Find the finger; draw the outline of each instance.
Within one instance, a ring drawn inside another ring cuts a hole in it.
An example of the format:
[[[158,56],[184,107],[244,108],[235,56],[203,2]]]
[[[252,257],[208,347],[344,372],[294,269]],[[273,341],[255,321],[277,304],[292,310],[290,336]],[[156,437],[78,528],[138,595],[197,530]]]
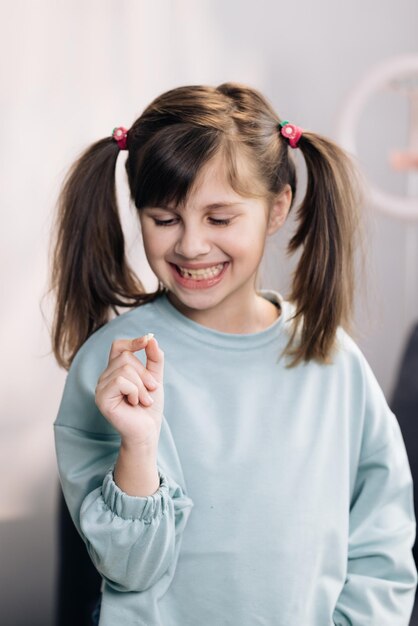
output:
[[[147,334],[137,338],[129,339],[118,339],[113,341],[111,347],[109,358],[109,362],[122,354],[122,352],[127,350],[131,352],[135,352],[145,348],[150,339],[151,332]]]
[[[106,376],[102,377],[99,381],[100,386],[103,387],[110,380],[116,378],[117,376],[121,376],[125,378],[135,384],[136,384],[139,390],[146,390],[154,391],[159,384],[155,382],[149,388],[137,371],[130,363],[126,363],[121,366],[115,369],[110,373]],[[142,366],[147,378],[151,378],[152,380],[152,375]]]
[[[147,357],[146,364],[146,368],[159,383],[163,383],[164,363],[164,353],[159,347],[158,343],[155,337],[152,337],[147,343],[145,347],[146,357]]]
[[[121,375],[118,375],[102,387],[100,386],[102,394],[109,400],[122,395],[127,397],[128,400],[134,407],[140,403],[145,406],[149,406],[153,404],[153,399],[149,395],[143,385],[135,383]]]
[[[131,369],[135,371],[138,376],[149,390],[155,390],[159,384],[138,358],[126,349],[122,354],[112,360],[106,369],[99,378],[99,381],[104,382],[115,376],[115,372],[119,371],[123,374],[124,371],[129,372]]]

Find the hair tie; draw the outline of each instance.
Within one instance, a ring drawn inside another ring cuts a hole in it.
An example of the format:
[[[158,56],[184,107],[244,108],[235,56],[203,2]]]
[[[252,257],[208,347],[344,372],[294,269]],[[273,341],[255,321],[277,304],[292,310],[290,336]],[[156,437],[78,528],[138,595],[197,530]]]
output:
[[[282,121],[279,125],[281,135],[287,139],[288,139],[289,143],[292,148],[298,148],[298,142],[303,133],[303,129],[302,128],[290,123],[287,121]]]
[[[121,150],[127,150],[127,136],[128,130],[122,126],[118,127],[114,127],[112,134],[113,139],[117,142],[118,145]]]

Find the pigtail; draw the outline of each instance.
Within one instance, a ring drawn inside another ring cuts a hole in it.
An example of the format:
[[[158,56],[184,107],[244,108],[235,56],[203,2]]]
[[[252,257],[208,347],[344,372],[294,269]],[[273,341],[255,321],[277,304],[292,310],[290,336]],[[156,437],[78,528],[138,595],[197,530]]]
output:
[[[54,355],[60,366],[68,369],[77,351],[87,338],[110,319],[111,310],[118,316],[117,306],[128,307],[143,303],[156,295],[145,294],[143,286],[126,261],[124,238],[117,205],[115,183],[115,170],[119,147],[111,137],[95,143],[84,152],[72,166],[64,182],[59,196],[56,219],[53,231],[53,252],[51,260],[50,287],[57,297],[51,335]]]
[[[312,359],[329,364],[336,344],[336,332],[339,325],[350,331],[352,317],[355,273],[355,252],[359,230],[359,211],[361,203],[361,193],[360,174],[347,154],[333,142],[319,135],[304,131],[298,145],[303,154],[307,169],[307,185],[305,197],[297,212],[298,228],[288,244],[288,254],[302,248],[301,255],[295,271],[289,299],[296,304],[293,331],[285,352],[294,357],[291,366]],[[296,335],[299,340],[294,342]]]

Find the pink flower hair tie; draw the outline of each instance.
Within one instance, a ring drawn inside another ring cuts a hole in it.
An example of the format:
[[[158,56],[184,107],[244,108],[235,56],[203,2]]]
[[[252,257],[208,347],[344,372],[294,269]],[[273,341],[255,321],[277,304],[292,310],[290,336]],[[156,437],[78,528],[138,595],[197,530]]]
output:
[[[128,130],[122,126],[118,127],[114,127],[112,134],[113,139],[117,142],[120,149],[123,150],[127,150],[127,136]]]
[[[292,148],[297,148],[299,140],[303,133],[303,129],[302,128],[288,122],[289,121],[284,121],[279,124],[280,132],[282,136],[289,140],[289,143]]]

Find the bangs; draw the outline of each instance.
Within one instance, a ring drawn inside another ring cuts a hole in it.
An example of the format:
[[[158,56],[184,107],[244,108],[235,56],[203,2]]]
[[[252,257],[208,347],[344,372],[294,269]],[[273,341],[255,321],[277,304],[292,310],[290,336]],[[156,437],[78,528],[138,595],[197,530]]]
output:
[[[198,127],[187,124],[176,124],[159,131],[148,141],[140,159],[136,164],[136,172],[130,172],[136,183],[134,199],[136,207],[140,209],[149,206],[171,205],[177,207],[186,204],[188,197],[201,170],[211,159],[220,153],[222,161],[222,170],[228,183],[235,192],[243,196],[252,197],[265,197],[266,189],[255,189],[254,177],[259,181],[259,172],[254,172],[253,161],[248,153],[248,148],[240,144],[239,149],[236,140],[227,137],[221,131],[211,128]]]
[[[148,141],[142,153],[142,157],[136,164],[137,169],[133,177],[136,183],[134,199],[137,208],[141,209],[147,206],[155,206],[172,204],[177,207],[185,203],[195,180],[200,170],[218,151],[221,140],[221,133],[214,129],[205,129],[192,127],[188,124],[176,124],[160,131]]]

